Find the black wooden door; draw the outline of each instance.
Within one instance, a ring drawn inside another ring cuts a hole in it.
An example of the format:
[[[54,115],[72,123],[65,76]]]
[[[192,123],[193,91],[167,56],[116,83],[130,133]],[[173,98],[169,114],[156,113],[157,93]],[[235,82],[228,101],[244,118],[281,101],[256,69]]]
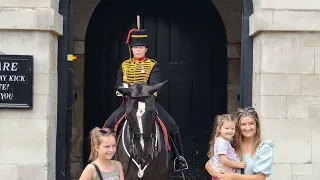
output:
[[[180,7],[178,2],[168,7],[163,4],[151,4],[145,1],[137,9],[141,17],[141,27],[148,30],[150,38],[147,56],[156,60],[160,63],[163,80],[169,80],[168,84],[164,86],[160,93],[159,102],[174,118],[179,126],[184,146],[184,152],[191,169],[185,174],[192,179],[208,178],[203,168],[205,162],[211,128],[215,114],[226,113],[227,89],[227,72],[226,39],[223,25],[216,11],[210,3],[195,3],[184,1],[184,8]],[[96,10],[88,28],[86,50],[85,81],[85,133],[95,126],[101,126],[106,118],[112,113],[119,104],[119,100],[115,95],[114,88],[117,71],[122,61],[128,58],[128,48],[125,44],[128,30],[135,26],[137,12],[127,11],[126,6],[111,4],[106,3],[105,6],[100,5],[100,11]],[[189,14],[197,9],[202,9],[196,14]],[[134,9],[135,3],[127,6]],[[104,24],[100,24],[102,15]],[[179,13],[176,11],[180,8]]]

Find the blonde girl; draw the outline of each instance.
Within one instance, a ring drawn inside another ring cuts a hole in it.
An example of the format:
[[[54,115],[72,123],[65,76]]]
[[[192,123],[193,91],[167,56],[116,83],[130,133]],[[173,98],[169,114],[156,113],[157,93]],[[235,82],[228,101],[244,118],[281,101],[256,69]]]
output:
[[[233,116],[229,114],[224,114],[216,116],[216,126],[213,130],[211,137],[211,141],[209,142],[210,148],[208,152],[209,162],[213,170],[218,173],[223,172],[235,172],[235,168],[236,169],[246,168],[246,162],[240,162],[240,161],[235,151],[230,142],[235,134],[235,122]],[[212,180],[218,180],[217,177],[212,176]]]
[[[96,127],[90,131],[91,149],[89,160],[91,163],[87,165],[81,175],[80,180],[124,180],[123,169],[121,163],[117,161],[112,160],[113,157],[116,151],[116,140],[114,134],[109,130],[111,129],[105,128],[101,129]]]

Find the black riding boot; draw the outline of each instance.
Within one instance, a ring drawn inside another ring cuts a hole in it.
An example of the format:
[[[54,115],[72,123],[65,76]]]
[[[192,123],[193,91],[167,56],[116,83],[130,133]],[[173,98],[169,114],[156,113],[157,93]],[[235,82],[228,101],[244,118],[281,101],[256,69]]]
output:
[[[184,156],[183,147],[181,139],[180,134],[179,132],[176,132],[173,139],[170,140],[172,140],[175,156],[175,158],[173,162],[174,164],[174,171],[188,170],[188,165],[186,159],[182,156]]]

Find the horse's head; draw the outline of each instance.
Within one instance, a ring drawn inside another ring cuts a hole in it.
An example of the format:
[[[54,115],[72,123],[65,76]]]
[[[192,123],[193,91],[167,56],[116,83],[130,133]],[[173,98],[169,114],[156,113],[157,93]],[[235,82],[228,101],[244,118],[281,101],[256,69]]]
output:
[[[132,135],[133,145],[133,158],[143,167],[149,163],[153,158],[153,145],[155,132],[156,110],[156,102],[153,94],[161,89],[161,88],[167,81],[152,86],[139,82],[130,87],[124,88],[118,88],[117,90],[124,95],[128,97],[126,104],[127,121],[128,121],[130,129],[130,134]]]

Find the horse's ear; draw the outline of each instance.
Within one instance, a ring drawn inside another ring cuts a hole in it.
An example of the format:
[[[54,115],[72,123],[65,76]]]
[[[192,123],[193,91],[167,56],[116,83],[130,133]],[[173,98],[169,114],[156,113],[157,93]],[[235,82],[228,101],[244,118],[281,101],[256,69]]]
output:
[[[119,87],[121,88],[116,88],[116,90],[122,94],[127,96],[131,96],[131,89],[132,88],[128,87],[123,88],[125,87]]]
[[[150,95],[154,94],[154,93],[159,91],[164,84],[168,82],[168,80],[167,80],[163,82],[155,85],[154,86],[150,86],[149,93]]]

